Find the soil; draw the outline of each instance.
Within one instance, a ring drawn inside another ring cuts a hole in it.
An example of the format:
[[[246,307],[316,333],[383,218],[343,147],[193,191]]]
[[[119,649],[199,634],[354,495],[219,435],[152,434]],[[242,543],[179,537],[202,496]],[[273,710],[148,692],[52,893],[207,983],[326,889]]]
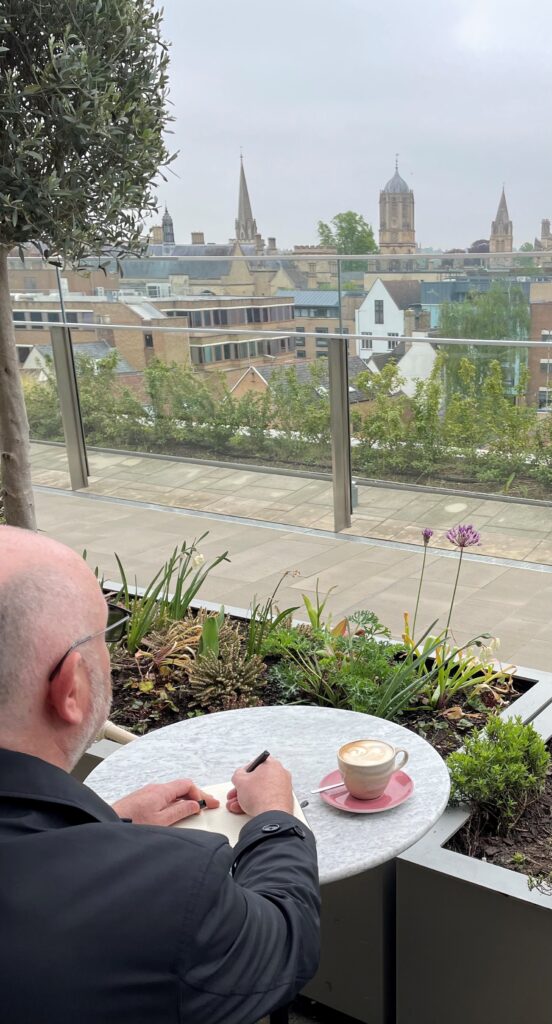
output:
[[[140,690],[140,676],[135,659],[118,650],[112,655],[113,703],[110,717],[112,721],[138,734],[142,734],[152,728],[159,728],[198,714],[197,708],[188,703],[189,694],[186,686],[177,686],[169,692],[158,686],[146,691]],[[529,688],[517,679],[507,692],[502,693],[500,705],[494,700],[490,692],[486,697],[487,705],[480,699],[476,701],[460,694],[454,704],[441,713],[426,706],[419,706],[403,714],[399,723],[424,737],[443,757],[462,746],[468,733],[473,729],[481,730],[491,712],[509,706]],[[269,680],[261,692],[260,705],[271,705],[285,703],[277,685]]]
[[[468,822],[453,838],[448,844],[448,848],[529,876],[549,876],[552,872],[552,768],[546,780],[544,792],[539,798],[527,807],[517,823],[506,836],[502,837],[491,834],[482,834],[475,838]],[[545,887],[550,888],[549,880]]]

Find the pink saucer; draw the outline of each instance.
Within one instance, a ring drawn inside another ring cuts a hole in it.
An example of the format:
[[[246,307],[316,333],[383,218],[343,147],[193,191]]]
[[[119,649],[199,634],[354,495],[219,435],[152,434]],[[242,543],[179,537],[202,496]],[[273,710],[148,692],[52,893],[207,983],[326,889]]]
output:
[[[396,771],[392,775],[385,791],[379,798],[371,800],[362,800],[352,797],[349,793],[344,784],[342,788],[321,793],[320,795],[325,802],[339,809],[355,813],[375,813],[387,810],[402,804],[410,797],[414,790],[414,783],[408,774],[402,771]],[[342,777],[338,769],[326,775],[318,784],[321,787],[338,783]]]

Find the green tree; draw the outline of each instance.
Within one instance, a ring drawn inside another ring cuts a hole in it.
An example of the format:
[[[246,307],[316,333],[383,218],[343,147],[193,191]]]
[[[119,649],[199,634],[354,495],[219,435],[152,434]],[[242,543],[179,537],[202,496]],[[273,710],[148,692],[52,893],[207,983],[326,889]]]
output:
[[[534,245],[530,242],[524,242],[520,247],[520,251],[525,252],[535,251],[534,250]]]
[[[521,287],[507,285],[502,282],[493,282],[489,291],[480,293],[470,293],[463,302],[444,303],[441,312],[439,330],[441,337],[470,339],[514,340],[527,338],[530,324],[529,304]],[[502,368],[505,385],[513,398],[523,370],[527,364],[527,350],[520,347],[472,346],[446,346],[445,378],[447,399],[456,391],[462,392],[462,378],[459,372],[462,360],[468,358],[475,366],[475,385],[479,389],[492,361],[498,360]]]
[[[364,254],[377,251],[373,230],[361,214],[350,211],[334,215],[330,225],[320,220],[318,224],[318,234],[321,245],[335,248],[338,254]],[[367,267],[364,261],[346,261],[343,265],[343,270],[363,270]]]
[[[120,255],[140,250],[143,219],[158,207],[152,188],[159,168],[170,160],[163,136],[169,120],[166,106],[168,50],[161,36],[161,16],[152,0],[3,0],[0,11],[0,360],[0,435],[2,439],[2,484],[7,522],[31,528],[35,526],[29,459],[28,424],[16,353],[8,279],[8,253],[16,245],[22,257],[25,245],[34,242],[56,260],[78,262],[89,256]]]

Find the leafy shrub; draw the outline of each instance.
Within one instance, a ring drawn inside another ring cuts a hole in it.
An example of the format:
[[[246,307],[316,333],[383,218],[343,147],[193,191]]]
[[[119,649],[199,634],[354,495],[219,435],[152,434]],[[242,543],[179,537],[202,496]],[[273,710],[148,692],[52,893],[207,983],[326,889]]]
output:
[[[478,832],[488,828],[503,834],[513,827],[529,804],[537,798],[543,788],[550,760],[544,741],[530,724],[525,725],[520,718],[504,721],[497,717],[490,717],[484,733],[467,737],[464,750],[451,754],[447,761],[451,777],[451,797],[453,801],[471,803],[474,808],[472,830]]]

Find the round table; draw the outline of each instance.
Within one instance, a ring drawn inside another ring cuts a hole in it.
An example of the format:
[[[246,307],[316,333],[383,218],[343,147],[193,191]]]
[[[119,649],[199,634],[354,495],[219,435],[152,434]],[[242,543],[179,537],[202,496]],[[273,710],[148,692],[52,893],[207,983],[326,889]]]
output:
[[[109,803],[151,782],[161,782],[180,777],[190,777],[200,786],[229,781],[235,768],[249,762],[266,748],[292,771],[294,789],[299,801],[309,799],[305,814],[317,840],[320,880],[323,884],[351,877],[391,860],[421,838],[439,818],[447,805],[450,775],[440,755],[421,737],[399,725],[357,712],[317,707],[288,705],[243,709],[211,714],[179,722],[152,732],[122,747],[93,770],[85,783]],[[341,811],[326,804],[319,795],[310,795],[326,774],[337,768],[337,749],[346,742],[361,738],[380,738],[409,752],[408,772],[415,784],[414,793],[403,805],[385,812],[361,815]]]

